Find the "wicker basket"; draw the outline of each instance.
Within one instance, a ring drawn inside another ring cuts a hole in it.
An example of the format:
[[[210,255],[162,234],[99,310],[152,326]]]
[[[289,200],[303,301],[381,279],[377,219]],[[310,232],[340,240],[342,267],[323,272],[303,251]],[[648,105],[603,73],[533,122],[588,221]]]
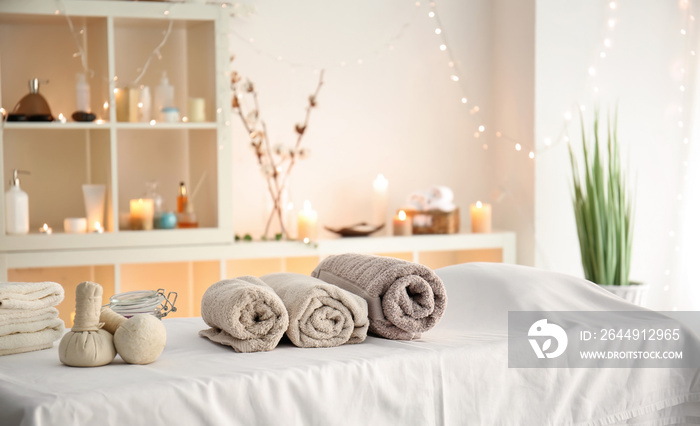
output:
[[[438,210],[419,211],[415,210],[404,210],[406,214],[412,221],[413,225],[412,229],[414,235],[419,234],[454,234],[459,232],[460,222],[459,207],[450,212],[445,212]]]

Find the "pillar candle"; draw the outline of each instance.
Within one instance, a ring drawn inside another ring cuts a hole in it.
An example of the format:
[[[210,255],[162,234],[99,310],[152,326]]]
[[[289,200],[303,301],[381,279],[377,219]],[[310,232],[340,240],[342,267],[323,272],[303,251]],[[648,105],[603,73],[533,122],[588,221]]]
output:
[[[379,225],[386,223],[387,219],[387,196],[388,180],[380,173],[373,182],[373,209],[372,224]]]
[[[154,204],[152,199],[132,199],[130,202],[130,222],[132,230],[153,230]]]
[[[116,107],[116,117],[117,121],[122,122],[129,122],[129,94],[128,89],[116,88],[114,91]]]
[[[393,232],[394,236],[408,236],[412,235],[412,221],[406,214],[404,210],[400,210],[397,214],[393,219]]]
[[[205,98],[188,98],[188,118],[190,122],[206,122],[205,105]]]
[[[472,233],[491,233],[491,206],[492,205],[478,201],[474,204],[471,204],[470,209]]]
[[[298,214],[297,227],[297,239],[301,241],[307,242],[315,240],[317,236],[317,212],[313,210],[309,201],[308,200],[304,202],[304,209],[300,210]]]

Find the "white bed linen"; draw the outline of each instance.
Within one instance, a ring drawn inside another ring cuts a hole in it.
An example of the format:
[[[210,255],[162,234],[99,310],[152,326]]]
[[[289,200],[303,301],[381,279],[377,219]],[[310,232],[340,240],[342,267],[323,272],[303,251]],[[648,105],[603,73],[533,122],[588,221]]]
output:
[[[629,423],[657,425],[700,422],[700,372],[696,369],[509,369],[507,365],[507,310],[621,310],[638,309],[585,281],[528,268],[496,264],[467,264],[437,270],[447,287],[448,307],[441,323],[417,341],[392,341],[371,337],[361,344],[319,349],[302,349],[285,342],[271,352],[242,354],[196,335],[207,326],[198,318],[164,320],[168,333],[168,345],[158,361],[147,366],[124,364],[119,357],[110,365],[97,368],[71,368],[59,364],[57,349],[0,357],[0,425],[233,425],[316,424],[320,425],[409,424],[487,425],[496,424],[530,425],[605,424]]]

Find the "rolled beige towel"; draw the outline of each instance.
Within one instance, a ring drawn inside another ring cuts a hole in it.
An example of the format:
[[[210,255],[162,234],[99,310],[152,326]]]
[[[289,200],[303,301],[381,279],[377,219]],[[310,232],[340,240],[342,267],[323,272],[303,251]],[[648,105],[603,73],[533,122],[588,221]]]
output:
[[[260,278],[275,291],[282,300],[289,314],[289,324],[286,334],[293,344],[299,347],[310,348],[333,347],[348,343],[360,343],[365,340],[369,324],[367,303],[361,297],[313,277],[300,274],[288,273],[272,273]]]
[[[201,306],[202,318],[211,328],[199,332],[200,336],[206,337],[217,343],[230,346],[237,352],[247,352],[268,351],[275,348],[287,329],[289,322],[288,314],[282,301],[272,289],[257,277],[246,276],[237,278],[220,281],[210,286],[204,293]]]
[[[447,304],[447,298],[444,285],[438,276],[429,268],[423,265],[393,258],[373,255],[355,254],[345,254],[329,257],[322,261],[312,273],[313,276],[363,297],[368,302],[370,324],[369,332],[385,338],[397,340],[407,340],[419,338],[422,332],[429,330],[441,319]]]
[[[41,309],[57,305],[64,299],[64,289],[60,284],[53,282],[11,282],[9,283],[0,283],[0,309],[23,309],[28,310]]]

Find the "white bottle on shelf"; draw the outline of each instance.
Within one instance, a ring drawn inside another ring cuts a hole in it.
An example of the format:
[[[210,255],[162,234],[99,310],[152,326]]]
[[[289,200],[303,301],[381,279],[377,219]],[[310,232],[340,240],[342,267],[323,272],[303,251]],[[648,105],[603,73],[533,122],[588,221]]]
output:
[[[6,233],[13,235],[27,234],[29,231],[29,218],[28,197],[27,193],[21,190],[18,173],[29,173],[15,169],[13,171],[13,177],[11,181],[9,190],[5,194],[5,203],[6,209],[5,213],[6,221]]]
[[[155,87],[154,94],[154,112],[153,117],[160,121],[165,121],[162,114],[163,108],[174,107],[174,90],[173,86],[169,84],[169,82],[166,71],[163,71],[160,85]]]
[[[141,86],[139,94],[139,122],[149,122],[151,119],[151,96],[150,91],[148,86]]]
[[[91,111],[90,104],[90,87],[86,79],[86,75],[83,73],[76,73],[76,111],[89,113]]]

